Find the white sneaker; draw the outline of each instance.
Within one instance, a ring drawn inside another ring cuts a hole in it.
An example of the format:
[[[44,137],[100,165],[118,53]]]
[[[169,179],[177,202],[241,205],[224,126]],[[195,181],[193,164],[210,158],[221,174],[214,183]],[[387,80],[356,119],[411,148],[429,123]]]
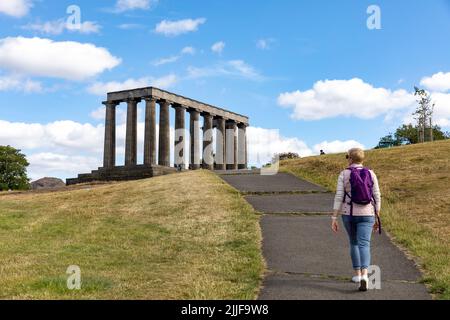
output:
[[[361,278],[360,284],[359,291],[367,291],[368,289],[368,277],[367,275],[363,275]]]
[[[360,283],[361,279],[361,276],[360,275],[358,276],[359,275],[352,277],[351,281],[354,283]]]

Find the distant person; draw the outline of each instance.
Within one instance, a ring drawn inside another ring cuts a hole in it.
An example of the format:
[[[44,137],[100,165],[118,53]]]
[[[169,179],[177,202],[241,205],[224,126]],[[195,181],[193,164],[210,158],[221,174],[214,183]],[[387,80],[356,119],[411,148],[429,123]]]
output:
[[[348,151],[346,158],[348,161],[349,167],[340,173],[338,180],[334,204],[334,212],[332,216],[332,229],[336,234],[339,228],[337,219],[340,212],[342,215],[342,220],[350,241],[350,254],[355,275],[352,279],[353,282],[359,283],[359,291],[367,291],[368,285],[368,268],[371,262],[370,247],[371,236],[372,230],[381,232],[381,228],[379,216],[381,207],[381,195],[377,177],[373,171],[363,167],[363,162],[365,157],[363,149],[353,148]]]
[[[325,155],[326,153],[322,150],[320,150],[320,155]]]

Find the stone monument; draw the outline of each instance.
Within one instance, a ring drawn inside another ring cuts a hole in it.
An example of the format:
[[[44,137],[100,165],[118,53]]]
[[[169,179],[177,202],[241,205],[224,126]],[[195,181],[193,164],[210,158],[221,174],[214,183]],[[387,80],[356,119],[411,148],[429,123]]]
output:
[[[212,170],[238,170],[247,168],[247,144],[246,129],[250,123],[248,117],[220,108],[153,87],[143,88],[107,93],[107,101],[103,102],[106,107],[104,148],[103,166],[87,174],[79,174],[77,178],[66,180],[67,185],[97,181],[112,181],[142,179],[188,169],[194,170],[202,168]],[[123,102],[127,103],[127,112],[124,166],[116,166],[116,107]],[[141,101],[145,101],[145,119],[144,152],[142,164],[138,164],[137,153],[137,106]],[[170,162],[170,110],[171,106],[175,111],[174,167]],[[185,163],[185,154],[186,138],[189,138],[190,148],[189,163]],[[190,135],[186,135],[185,124],[186,111],[189,115]],[[156,122],[156,108],[159,104],[159,134],[157,137]],[[203,128],[200,127],[200,116],[203,117]],[[213,155],[213,143],[216,148]],[[199,150],[203,149],[203,156]]]

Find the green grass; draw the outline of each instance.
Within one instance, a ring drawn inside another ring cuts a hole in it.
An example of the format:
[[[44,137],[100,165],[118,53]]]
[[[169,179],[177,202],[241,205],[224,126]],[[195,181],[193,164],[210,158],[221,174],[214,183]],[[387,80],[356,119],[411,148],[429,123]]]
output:
[[[212,173],[205,171],[196,171],[137,181],[98,186],[84,189],[47,193],[0,194],[0,298],[5,299],[254,299],[258,292],[264,268],[260,247],[261,235],[258,216],[237,191],[230,187]],[[82,290],[68,290],[66,284],[67,278],[66,271],[69,265],[78,265],[81,269]]]
[[[378,176],[383,197],[382,218],[385,229],[393,236],[393,240],[415,258],[424,273],[424,282],[428,285],[431,292],[439,299],[450,299],[450,140],[438,142],[407,146],[381,150],[374,150],[366,152],[366,165],[374,170]],[[316,157],[311,157],[295,160],[289,160],[281,163],[281,170],[289,172],[326,187],[331,191],[335,190],[338,173],[348,165],[343,153]]]

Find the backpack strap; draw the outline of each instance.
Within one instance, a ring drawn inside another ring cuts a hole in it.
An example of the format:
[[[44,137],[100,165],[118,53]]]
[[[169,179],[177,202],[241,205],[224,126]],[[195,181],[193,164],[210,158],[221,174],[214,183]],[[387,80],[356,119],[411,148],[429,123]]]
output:
[[[346,198],[349,198],[351,202],[351,196],[348,192],[344,191],[344,194],[343,203],[346,203]],[[349,202],[348,204],[350,204]]]
[[[343,203],[346,203],[346,199],[349,198],[351,202],[351,196],[345,189],[346,185],[345,180],[345,174],[344,177],[344,194]],[[350,171],[350,173],[349,180],[351,175],[352,169],[352,167],[349,167],[344,170],[344,171],[346,170]],[[348,203],[349,205],[352,203]]]

